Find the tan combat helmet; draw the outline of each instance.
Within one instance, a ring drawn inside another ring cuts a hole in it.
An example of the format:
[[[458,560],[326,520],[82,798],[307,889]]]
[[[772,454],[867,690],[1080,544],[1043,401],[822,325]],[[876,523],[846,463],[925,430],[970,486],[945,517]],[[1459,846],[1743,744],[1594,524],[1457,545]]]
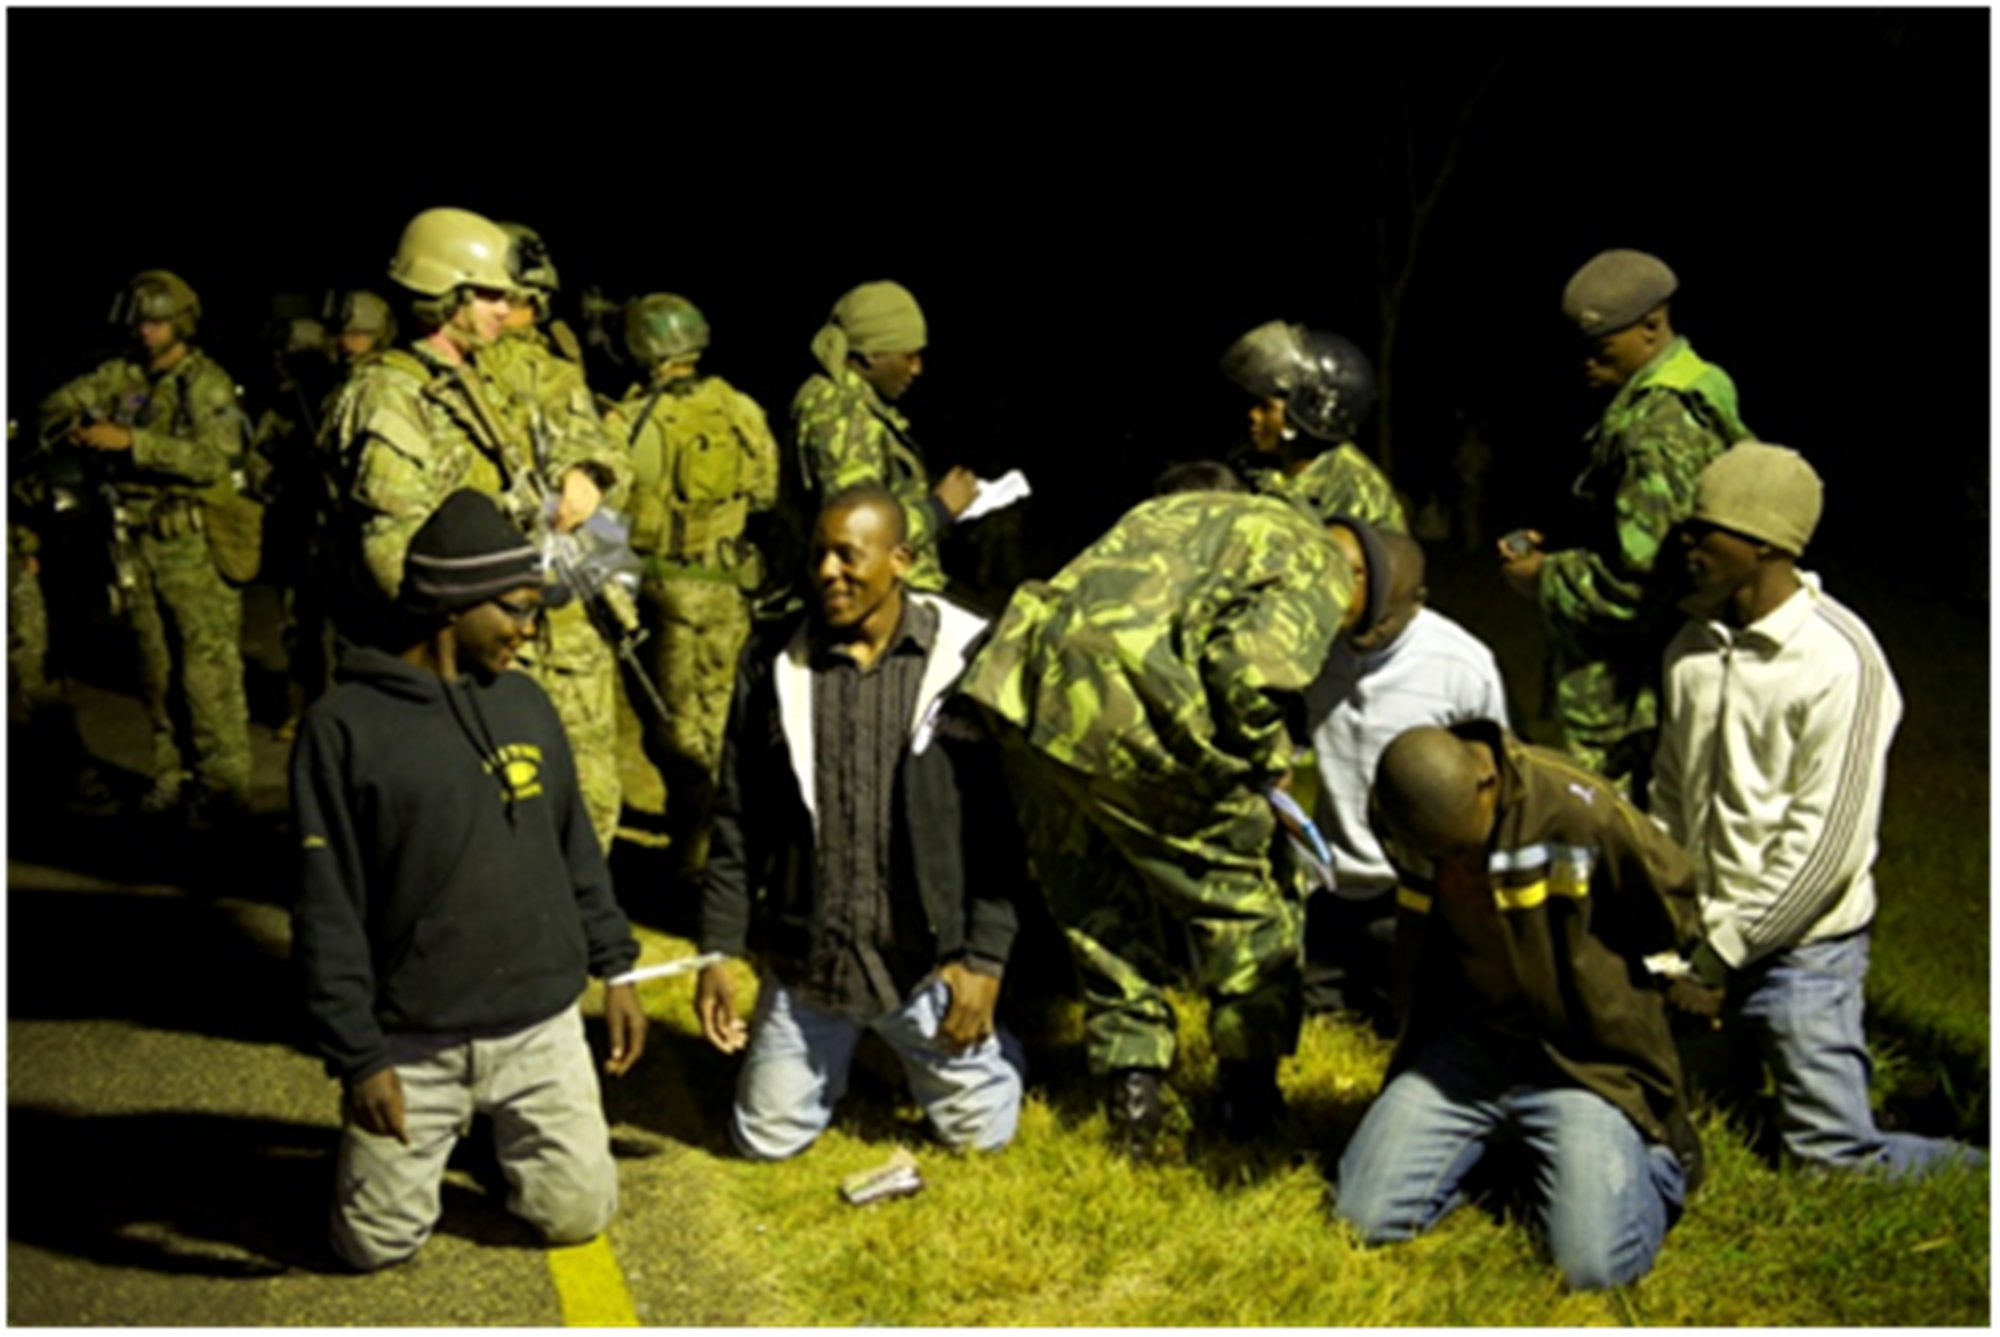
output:
[[[510,267],[511,239],[497,224],[478,214],[455,208],[432,208],[417,215],[406,225],[387,275],[399,285],[423,297],[443,298],[464,286],[512,291],[518,283]]]
[[[133,277],[114,301],[111,317],[113,323],[129,327],[148,320],[171,320],[180,339],[192,339],[201,313],[198,296],[188,284],[174,273],[162,269],[144,271]]]
[[[376,347],[384,347],[395,342],[397,324],[393,311],[386,299],[368,290],[350,290],[342,296],[338,313],[338,332],[344,334],[366,334],[374,336]]]
[[[529,294],[535,302],[537,318],[546,318],[550,313],[553,295],[560,290],[559,278],[546,244],[537,232],[523,224],[508,222],[496,224],[509,238],[513,248],[510,266],[515,275],[516,288]]]
[[[637,364],[650,367],[673,361],[692,360],[710,344],[710,328],[703,314],[689,299],[670,293],[655,293],[635,299],[627,305],[624,315],[624,333],[627,350]]]

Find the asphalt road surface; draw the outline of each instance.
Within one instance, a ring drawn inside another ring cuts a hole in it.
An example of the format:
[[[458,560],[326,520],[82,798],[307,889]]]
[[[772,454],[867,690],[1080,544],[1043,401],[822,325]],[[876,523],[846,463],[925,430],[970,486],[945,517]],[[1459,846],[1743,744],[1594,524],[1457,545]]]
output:
[[[256,831],[225,844],[125,814],[81,814],[63,805],[61,765],[12,726],[8,747],[7,1322],[18,1325],[736,1325],[757,1321],[767,1296],[760,1280],[714,1252],[710,1190],[728,1074],[691,1041],[657,1026],[640,1067],[605,1090],[621,1175],[621,1212],[604,1239],[575,1249],[549,1250],[505,1211],[475,1134],[453,1161],[439,1231],[411,1263],[366,1277],[346,1272],[326,1247],[324,1226],[338,1126],[338,1089],[303,1046],[298,988],[288,969],[284,746],[275,736],[269,665],[279,660],[268,591],[253,588],[247,645],[253,689]],[[148,749],[139,703],[107,672],[106,683],[72,687],[77,731],[116,789],[135,791]],[[686,1011],[692,983],[680,980],[642,987],[649,1012]],[[688,953],[688,944],[642,927],[642,964]],[[596,986],[584,1001],[593,1043],[603,1052]]]

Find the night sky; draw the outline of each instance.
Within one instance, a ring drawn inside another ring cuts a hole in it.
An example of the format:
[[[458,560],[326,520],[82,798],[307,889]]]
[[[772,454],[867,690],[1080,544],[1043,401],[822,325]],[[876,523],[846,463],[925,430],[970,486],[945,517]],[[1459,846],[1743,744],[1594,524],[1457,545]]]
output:
[[[931,322],[925,376],[904,402],[933,465],[1029,471],[1036,550],[1062,557],[1140,497],[1166,461],[1225,452],[1242,431],[1245,401],[1215,370],[1233,337],[1274,316],[1330,328],[1378,350],[1376,227],[1400,235],[1405,151],[1427,183],[1462,106],[1484,82],[1412,273],[1393,392],[1398,483],[1420,498],[1441,480],[1457,408],[1482,414],[1498,449],[1497,522],[1549,522],[1593,413],[1557,303],[1573,268],[1606,246],[1654,250],[1681,274],[1676,325],[1738,380],[1745,418],[1760,436],[1805,450],[1829,483],[1824,544],[1862,553],[1886,510],[1932,534],[1959,524],[1990,444],[1990,18],[1983,10],[829,9],[61,10],[9,9],[8,409],[14,416],[106,344],[109,298],[138,269],[174,268],[204,296],[204,341],[257,395],[257,337],[274,291],[376,286],[407,217],[430,205],[457,205],[539,228],[565,280],[562,315],[586,284],[618,297],[678,290],[706,309],[716,334],[706,365],[759,398],[777,421],[812,365],[806,345],[839,293],[856,282],[892,276],[916,292]]]

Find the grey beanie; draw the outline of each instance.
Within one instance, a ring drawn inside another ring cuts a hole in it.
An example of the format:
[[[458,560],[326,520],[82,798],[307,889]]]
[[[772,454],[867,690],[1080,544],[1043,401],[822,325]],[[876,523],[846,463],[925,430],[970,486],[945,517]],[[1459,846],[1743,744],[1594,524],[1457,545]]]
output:
[[[1819,476],[1801,454],[1784,446],[1746,440],[1726,450],[1703,470],[1698,480],[1692,518],[1779,548],[1797,557],[1805,551],[1822,513],[1823,489]]]
[[[400,600],[413,613],[445,613],[473,607],[521,586],[542,584],[540,553],[489,496],[464,488],[450,494],[414,535],[406,556]]]
[[[1616,249],[1599,253],[1575,272],[1568,282],[1563,295],[1563,314],[1586,336],[1594,337],[1629,327],[1674,294],[1678,285],[1674,272],[1657,257],[1636,250]]]

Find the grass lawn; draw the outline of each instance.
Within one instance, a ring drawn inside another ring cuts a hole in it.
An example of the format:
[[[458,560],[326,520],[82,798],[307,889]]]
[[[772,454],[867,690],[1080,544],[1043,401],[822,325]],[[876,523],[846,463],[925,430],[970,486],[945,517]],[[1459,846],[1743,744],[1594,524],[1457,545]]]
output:
[[[1646,1280],[1618,1294],[1565,1295],[1530,1230],[1479,1207],[1460,1210],[1424,1240],[1368,1251],[1328,1219],[1325,1202],[1336,1156],[1378,1087],[1388,1045],[1355,1028],[1315,1018],[1282,1075],[1292,1111],[1282,1144],[1250,1152],[1201,1141],[1189,1122],[1214,1080],[1198,1001],[1182,1000],[1176,1117],[1162,1164],[1134,1168],[1108,1152],[1096,1086],[1081,1069],[1080,1023],[1072,1008],[1031,1052],[1030,1095],[1016,1144],[997,1157],[955,1157],[930,1142],[916,1112],[876,1063],[861,1063],[843,1113],[820,1144],[792,1163],[754,1167],[727,1156],[720,1128],[735,1068],[697,1040],[687,979],[644,986],[649,1013],[670,1033],[650,1050],[647,1086],[684,1101],[713,1221],[725,1222],[732,1265],[756,1287],[755,1322],[791,1325],[1884,1325],[1986,1325],[1990,1320],[1989,1173],[1953,1169],[1911,1186],[1774,1169],[1750,1150],[1755,1134],[1708,1104],[1698,1107],[1711,1173]],[[1884,820],[1870,1014],[1885,1121],[1985,1140],[1989,1062],[1988,660],[1985,623],[1901,602],[1890,587],[1847,589],[1829,581],[1882,637],[1907,699]],[[1508,615],[1497,629],[1460,610],[1492,608],[1470,573],[1443,570],[1433,579],[1434,601],[1489,638],[1518,687],[1539,651]],[[835,1193],[842,1176],[880,1163],[899,1144],[916,1153],[928,1184],[918,1195],[856,1210]],[[651,933],[649,958],[691,949]]]

